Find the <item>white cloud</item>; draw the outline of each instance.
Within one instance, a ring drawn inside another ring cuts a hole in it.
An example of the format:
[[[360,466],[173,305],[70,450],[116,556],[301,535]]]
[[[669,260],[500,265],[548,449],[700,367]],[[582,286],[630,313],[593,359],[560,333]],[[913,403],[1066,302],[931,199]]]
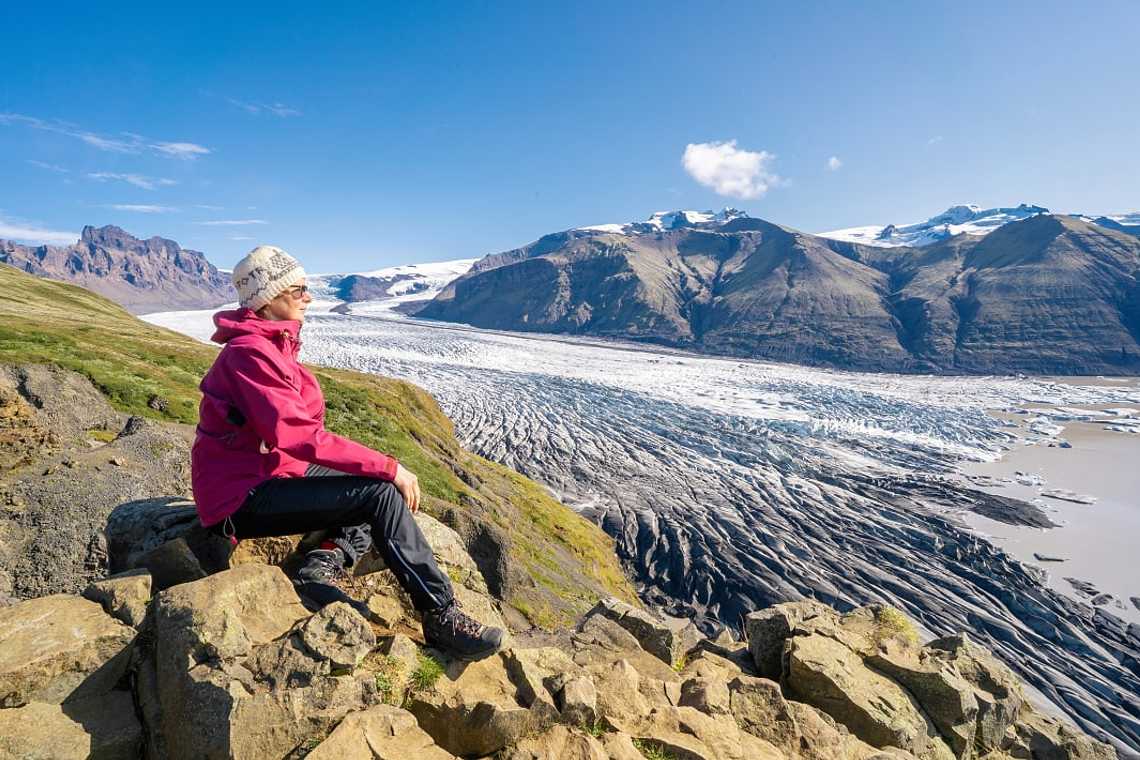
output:
[[[841,160],[836,156],[831,156],[827,162],[827,168],[832,171],[836,171],[841,168],[843,164]]]
[[[211,150],[195,143],[181,142],[160,142],[150,145],[152,149],[167,156],[178,158],[185,160],[191,160],[203,155],[211,154]]]
[[[260,219],[245,219],[241,220],[218,220],[197,222],[204,226],[234,226],[257,225],[263,225],[268,224],[268,221]]]
[[[771,188],[781,184],[781,178],[769,170],[775,156],[765,151],[754,152],[737,148],[736,139],[731,141],[687,144],[682,159],[683,168],[699,183],[712,188],[717,194],[744,199],[753,199],[761,197]]]
[[[164,178],[157,178],[131,173],[98,172],[86,174],[89,178],[101,181],[113,180],[122,181],[137,187],[148,190],[154,190],[161,186],[172,186],[178,184],[175,180]]]
[[[242,101],[235,98],[225,98],[228,102],[252,115],[259,115],[264,112],[271,114],[280,118],[285,118],[302,115],[302,112],[279,102],[268,104],[253,102]]]
[[[143,204],[110,204],[105,207],[110,208],[115,210],[142,213],[170,213],[177,212],[178,208],[166,206]]]
[[[110,137],[94,133],[67,122],[59,120],[46,120],[22,114],[6,112],[0,114],[0,125],[22,125],[30,128],[68,136],[103,151],[130,154],[149,152],[168,157],[184,159],[192,159],[211,153],[210,149],[195,143],[152,141],[138,134],[127,132],[122,133],[122,137]]]
[[[68,173],[69,170],[58,165],[36,160],[29,159],[27,163],[52,172],[59,173]]]
[[[0,239],[6,239],[35,244],[73,244],[81,237],[77,233],[44,229],[33,224],[23,223],[8,223],[0,218]]]

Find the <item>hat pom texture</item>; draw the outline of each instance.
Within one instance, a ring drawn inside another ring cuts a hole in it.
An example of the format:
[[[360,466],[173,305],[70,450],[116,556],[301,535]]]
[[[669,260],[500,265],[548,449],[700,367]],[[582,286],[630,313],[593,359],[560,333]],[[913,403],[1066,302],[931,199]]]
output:
[[[256,311],[266,305],[284,291],[300,283],[307,276],[299,262],[283,250],[274,246],[259,246],[252,251],[235,266],[232,276],[233,283],[238,293],[240,305]]]

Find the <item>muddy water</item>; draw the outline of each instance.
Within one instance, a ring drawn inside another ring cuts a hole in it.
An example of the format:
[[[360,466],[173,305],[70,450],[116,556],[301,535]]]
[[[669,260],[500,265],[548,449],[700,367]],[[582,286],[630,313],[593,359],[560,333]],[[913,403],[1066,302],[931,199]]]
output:
[[[1048,571],[1048,585],[1065,594],[1088,602],[1088,595],[1079,593],[1066,578],[1074,578],[1092,583],[1098,591],[1114,596],[1103,608],[1123,619],[1140,624],[1140,611],[1129,598],[1140,597],[1140,435],[1105,430],[1102,424],[1090,422],[1059,422],[1066,427],[1061,436],[1073,446],[1069,449],[1028,444],[1012,449],[1000,461],[971,464],[965,468],[970,474],[1012,479],[1017,471],[1039,475],[1045,482],[1045,486],[1029,486],[1016,483],[981,490],[1028,500],[1039,499],[1058,528],[1044,529],[1008,526],[974,514],[963,516],[967,523],[1018,559]],[[1060,488],[1098,497],[1096,504],[1081,504],[1040,497],[1041,490]],[[1065,560],[1061,562],[1040,561],[1034,553]]]

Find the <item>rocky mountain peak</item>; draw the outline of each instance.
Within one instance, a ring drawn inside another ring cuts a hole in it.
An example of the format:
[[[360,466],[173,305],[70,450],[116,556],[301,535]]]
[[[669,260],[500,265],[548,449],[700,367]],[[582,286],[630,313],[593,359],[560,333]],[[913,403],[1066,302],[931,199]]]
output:
[[[111,299],[134,311],[150,311],[177,308],[205,308],[220,305],[232,299],[232,289],[228,278],[222,274],[199,252],[183,248],[175,241],[156,236],[143,240],[114,225],[97,226],[87,225],[82,228],[80,239],[71,246],[28,246],[5,242],[0,260],[36,275],[78,284]]]

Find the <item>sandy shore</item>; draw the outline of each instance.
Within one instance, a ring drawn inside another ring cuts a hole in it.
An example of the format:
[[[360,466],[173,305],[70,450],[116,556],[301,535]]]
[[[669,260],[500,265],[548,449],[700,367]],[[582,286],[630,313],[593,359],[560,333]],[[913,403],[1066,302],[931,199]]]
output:
[[[976,486],[987,492],[1025,499],[1041,504],[1058,528],[1044,529],[1009,526],[977,515],[963,515],[965,522],[1018,559],[1048,571],[1050,587],[1087,603],[1091,599],[1087,589],[1083,594],[1066,577],[1092,584],[1098,592],[1114,596],[1101,607],[1122,619],[1140,624],[1140,611],[1130,599],[1140,595],[1140,434],[1112,432],[1099,422],[1058,421],[1065,428],[1059,437],[1071,443],[1071,448],[1051,447],[1045,444],[1019,445],[994,463],[970,463],[962,468],[969,475],[1013,479],[1018,472],[1039,475],[1044,485],[1027,485],[1015,482],[998,486]],[[1097,497],[1095,504],[1079,504],[1041,496],[1042,490],[1064,489]],[[1001,418],[1023,422],[1032,415],[1000,414]],[[1042,561],[1037,555],[1064,559],[1060,562]],[[1140,406],[1123,406],[1131,409],[1140,417]],[[1097,407],[1082,407],[1099,412]]]

